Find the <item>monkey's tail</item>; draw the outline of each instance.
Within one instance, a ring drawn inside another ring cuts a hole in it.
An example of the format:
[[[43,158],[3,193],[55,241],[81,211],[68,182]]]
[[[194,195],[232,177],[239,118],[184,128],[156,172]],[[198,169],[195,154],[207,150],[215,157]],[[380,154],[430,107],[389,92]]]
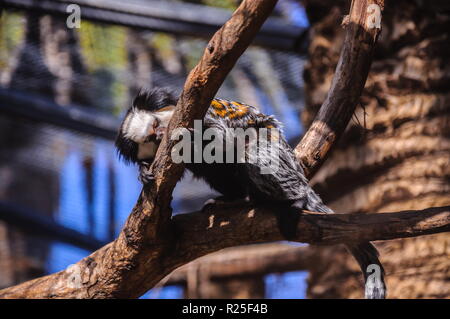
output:
[[[358,263],[364,276],[365,282],[365,299],[385,299],[386,295],[386,286],[384,280],[384,269],[378,257],[379,253],[373,244],[369,242],[365,242],[354,245],[346,245],[346,247],[351,253]]]
[[[346,244],[346,247],[358,263],[364,276],[365,282],[365,299],[384,299],[386,296],[386,286],[384,280],[384,269],[379,259],[379,253],[373,244],[369,242],[360,242],[362,243]],[[319,196],[311,189],[311,194],[308,195],[308,201],[305,208],[312,211],[327,213],[333,213],[335,212],[325,205],[323,203]]]

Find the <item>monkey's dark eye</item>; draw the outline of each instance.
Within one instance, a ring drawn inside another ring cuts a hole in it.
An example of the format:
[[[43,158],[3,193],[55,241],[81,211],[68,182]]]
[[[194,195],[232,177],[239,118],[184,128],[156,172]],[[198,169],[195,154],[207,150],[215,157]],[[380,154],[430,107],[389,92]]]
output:
[[[157,140],[157,135],[155,134],[151,134],[153,135],[149,135],[145,140],[144,143],[156,142]]]

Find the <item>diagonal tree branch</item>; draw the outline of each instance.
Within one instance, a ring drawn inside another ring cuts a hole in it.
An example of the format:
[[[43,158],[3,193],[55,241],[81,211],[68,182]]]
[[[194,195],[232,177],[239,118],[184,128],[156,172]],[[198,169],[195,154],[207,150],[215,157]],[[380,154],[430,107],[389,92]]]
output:
[[[170,204],[172,191],[184,168],[171,162],[170,149],[174,142],[165,138],[161,144],[153,168],[156,173],[156,183],[144,189],[124,228],[116,240],[83,259],[70,269],[5,289],[0,291],[0,297],[8,298],[130,298],[140,296],[175,268],[203,255],[229,246],[278,240],[282,239],[273,214],[275,209],[243,207],[232,209],[215,208],[208,216],[203,213],[194,213],[171,218]],[[318,117],[296,150],[296,154],[305,164],[309,176],[313,173],[345,128],[355,107],[367,76],[375,43],[380,30],[370,26],[369,3],[383,5],[383,0],[353,0],[347,25],[347,36],[329,96]],[[236,60],[248,45],[276,2],[267,0],[244,1],[232,17],[212,38],[198,66],[190,73],[178,104],[178,109],[171,121],[168,130],[178,127],[190,127],[194,119],[203,117],[212,98]],[[411,212],[392,214],[354,216],[345,214],[331,216],[315,213],[305,213],[301,219],[298,241],[313,243],[330,244],[359,240],[389,239],[404,236],[410,236],[448,230],[448,210],[438,213],[434,211],[428,215],[417,216]],[[397,223],[397,228],[382,223]],[[426,220],[425,227],[418,227]],[[360,81],[354,84],[354,77]]]
[[[165,225],[170,218],[170,205],[172,197],[172,192],[183,171],[183,165],[174,163],[171,157],[172,146],[178,142],[170,139],[170,132],[179,127],[189,128],[193,126],[193,120],[203,118],[213,98],[227,75],[238,59],[249,45],[260,28],[275,6],[277,0],[258,0],[256,1],[243,1],[232,16],[212,38],[209,42],[199,63],[189,74],[178,102],[176,110],[169,124],[168,131],[159,148],[152,169],[155,173],[156,181],[152,187],[148,186],[144,189],[145,195],[140,197],[149,204],[148,208],[153,217],[150,223],[145,223],[146,217],[141,218],[144,224],[132,225],[129,231],[146,229],[147,239],[156,240],[160,237],[159,231],[165,231]],[[143,242],[141,236],[137,235],[138,242]]]
[[[311,178],[323,162],[344,131],[356,108],[368,75],[376,42],[381,30],[377,22],[381,21],[381,13],[384,8],[384,0],[371,1],[361,0],[352,0],[350,14],[344,18],[342,24],[346,31],[345,39],[329,92],[316,117],[301,141],[295,149],[296,155],[303,167],[307,178]]]

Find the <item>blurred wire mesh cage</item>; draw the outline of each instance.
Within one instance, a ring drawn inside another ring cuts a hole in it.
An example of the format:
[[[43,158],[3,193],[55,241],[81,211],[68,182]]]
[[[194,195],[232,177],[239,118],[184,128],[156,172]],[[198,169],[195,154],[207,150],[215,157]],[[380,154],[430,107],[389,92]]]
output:
[[[161,86],[180,92],[189,71],[195,66],[202,54],[208,37],[229,17],[231,11],[176,1],[131,1],[126,5],[116,0],[94,2],[84,1],[30,1],[6,0],[1,12],[0,29],[0,288],[65,268],[116,236],[132,207],[140,191],[135,167],[126,166],[119,162],[114,151],[113,140],[121,117],[139,88]],[[295,141],[300,135],[299,113],[303,104],[301,75],[304,61],[300,54],[306,23],[298,17],[302,12],[296,1],[280,1],[275,14],[265,25],[252,46],[245,52],[229,75],[218,93],[219,97],[241,101],[259,107],[263,112],[274,114],[283,123],[287,139]],[[215,195],[206,185],[186,176],[176,188],[173,205],[175,213],[188,212],[200,208],[205,200]],[[81,28],[68,28],[66,7],[70,2],[81,5]],[[223,1],[236,5],[236,1]]]

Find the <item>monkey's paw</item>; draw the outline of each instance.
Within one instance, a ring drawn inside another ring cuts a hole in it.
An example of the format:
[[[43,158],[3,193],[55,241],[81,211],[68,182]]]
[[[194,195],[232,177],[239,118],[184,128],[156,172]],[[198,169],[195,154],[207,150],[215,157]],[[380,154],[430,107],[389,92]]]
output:
[[[154,182],[155,178],[153,174],[152,173],[148,173],[146,174],[140,174],[138,179],[142,184],[146,185]]]
[[[145,163],[141,163],[139,167],[139,180],[142,184],[146,185],[154,182],[155,178],[153,174],[150,169],[151,164]]]

